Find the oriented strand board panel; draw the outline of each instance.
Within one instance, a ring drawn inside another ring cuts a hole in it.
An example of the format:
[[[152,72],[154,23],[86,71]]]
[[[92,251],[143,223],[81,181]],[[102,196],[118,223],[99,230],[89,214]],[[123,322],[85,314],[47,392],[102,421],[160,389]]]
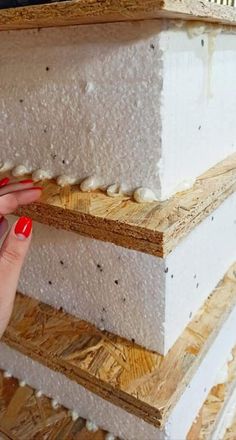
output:
[[[232,399],[235,399],[236,389],[236,349],[233,350],[233,360],[228,365],[228,376],[227,381],[220,383],[212,388],[200,412],[198,417],[193,425],[191,430],[188,435],[187,440],[206,440],[211,439],[213,434],[215,439],[218,434],[218,425],[222,425],[223,427],[227,427],[227,411],[229,411],[232,404]]]
[[[13,378],[5,378],[2,371],[0,371],[0,438],[8,440],[28,440],[51,439],[70,440],[105,440],[105,432],[99,430],[95,433],[87,431],[85,424],[85,420],[79,418],[75,421],[73,421],[67,410],[60,406],[56,409],[52,409],[51,400],[44,396],[38,397],[33,389],[28,386],[20,387],[17,380]]]
[[[21,8],[0,10],[0,29],[3,30],[44,27],[70,25],[90,23],[111,22],[117,21],[162,18],[174,18],[188,20],[199,20],[236,25],[236,11],[231,7],[226,5],[213,4],[207,0],[117,0],[97,0],[93,1],[83,0],[72,0],[70,1],[58,2],[35,6],[29,6]]]
[[[223,440],[235,440],[236,438],[236,416],[235,416],[234,420],[231,426],[229,427],[231,428],[228,428]]]
[[[157,427],[162,427],[175,406],[188,387],[185,387],[199,371],[199,367],[221,332],[227,322],[231,322],[234,317],[236,302],[236,266],[234,265],[229,271],[214,293],[206,302],[204,306],[189,325],[166,357],[149,351],[125,340],[105,332],[101,332],[89,324],[37,301],[19,294],[17,296],[14,310],[11,321],[2,340],[11,347],[54,370],[60,372],[94,393]],[[234,334],[231,339],[236,339]]]
[[[163,202],[139,204],[126,197],[111,198],[101,192],[84,193],[80,191],[78,186],[60,188],[54,181],[47,181],[43,182],[44,191],[41,201],[30,206],[26,206],[18,210],[18,215],[29,215],[36,221],[101,240],[110,242],[125,247],[161,257],[165,256],[175,248],[179,241],[214,210],[231,194],[236,191],[236,153],[218,164],[198,178],[194,186],[189,190],[177,194],[168,200]]]

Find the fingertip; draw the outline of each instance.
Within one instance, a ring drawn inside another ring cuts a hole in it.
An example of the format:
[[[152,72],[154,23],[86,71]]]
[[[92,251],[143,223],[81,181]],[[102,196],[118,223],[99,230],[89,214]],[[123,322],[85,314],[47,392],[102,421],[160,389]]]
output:
[[[32,188],[25,190],[16,192],[15,195],[17,199],[19,205],[24,205],[36,202],[38,200],[39,200],[42,194],[42,190],[39,188]]]
[[[32,219],[28,217],[20,217],[17,221],[14,226],[14,233],[18,240],[23,241],[27,239],[28,239],[32,232],[32,228],[33,222],[32,224]]]
[[[41,187],[32,187],[34,188],[30,188],[30,189],[26,191],[29,192],[31,197],[36,199],[36,200],[40,198],[42,194],[43,188]]]
[[[6,177],[0,180],[0,188],[6,186],[10,181],[11,180],[7,177]]]
[[[30,196],[32,200],[32,201],[36,201],[40,199],[42,194],[43,188],[41,187],[34,187],[29,190],[30,192]]]

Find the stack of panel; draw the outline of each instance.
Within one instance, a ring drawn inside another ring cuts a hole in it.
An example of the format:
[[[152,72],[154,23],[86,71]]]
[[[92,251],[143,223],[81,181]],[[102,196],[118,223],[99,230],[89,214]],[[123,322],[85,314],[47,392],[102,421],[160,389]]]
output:
[[[32,399],[32,387],[38,391],[37,399],[53,398],[53,406],[62,405],[70,410],[72,419],[88,419],[87,427],[94,432],[97,426],[107,432],[100,435],[129,440],[221,438],[229,426],[235,409],[236,277],[236,192],[236,144],[235,101],[236,41],[234,27],[223,24],[206,23],[206,19],[226,23],[236,11],[231,7],[195,2],[196,11],[204,5],[209,12],[202,23],[176,20],[200,18],[183,2],[179,5],[170,0],[159,6],[153,1],[153,15],[149,5],[134,2],[141,19],[148,12],[150,20],[133,21],[130,7],[124,3],[123,22],[118,22],[122,10],[114,10],[113,20],[102,10],[102,21],[113,21],[116,15],[117,22],[62,28],[2,32],[0,40],[1,55],[4,62],[0,64],[2,117],[0,121],[1,153],[1,176],[10,175],[16,180],[28,175],[44,186],[42,201],[19,210],[16,215],[30,215],[36,222],[31,250],[21,277],[13,317],[0,345],[0,368],[19,379],[31,391],[22,392],[22,399]],[[0,17],[0,27],[19,27],[19,13],[6,10]],[[9,409],[7,403],[3,409],[0,430],[10,436],[16,428],[9,421]],[[22,9],[22,21],[28,16],[28,27],[33,27],[39,7]],[[79,23],[89,3],[84,1],[76,19]],[[91,21],[93,3],[84,22]],[[47,5],[48,12],[56,5]]]

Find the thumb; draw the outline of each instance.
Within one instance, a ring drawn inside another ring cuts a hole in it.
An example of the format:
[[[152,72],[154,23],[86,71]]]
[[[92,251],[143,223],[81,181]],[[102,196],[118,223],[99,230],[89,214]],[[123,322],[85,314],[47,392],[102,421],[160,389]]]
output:
[[[21,269],[29,247],[31,239],[32,225],[32,219],[25,217],[21,217],[12,227],[4,242],[0,251],[0,338],[5,330],[10,318],[13,306],[19,277]]]

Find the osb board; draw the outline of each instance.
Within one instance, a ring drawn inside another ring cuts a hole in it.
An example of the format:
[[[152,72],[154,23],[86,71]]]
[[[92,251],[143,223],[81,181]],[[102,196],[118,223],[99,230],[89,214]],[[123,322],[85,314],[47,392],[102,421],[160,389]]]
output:
[[[192,427],[192,428],[187,437],[187,440],[209,440],[214,432],[218,422],[219,422],[223,416],[224,410],[232,395],[236,388],[236,347],[233,352],[233,360],[229,363],[228,368],[228,378],[226,383],[219,384],[212,388],[212,389],[203,405],[198,417]],[[236,438],[236,430],[235,432],[235,440]]]
[[[40,202],[20,208],[17,214],[30,216],[36,221],[101,240],[111,242],[117,245],[158,256],[163,257],[173,250],[180,240],[215,209],[231,194],[236,191],[236,153],[223,161],[198,178],[193,188],[177,194],[166,202],[139,204],[126,197],[111,198],[101,192],[84,193],[80,191],[78,185],[61,188],[53,181],[47,181],[43,182],[44,191]]]
[[[236,415],[234,419],[234,420],[230,428],[228,428],[225,435],[223,440],[236,440]]]
[[[175,345],[165,357],[142,348],[130,342],[108,333],[102,332],[91,325],[72,316],[18,293],[12,318],[3,338],[3,342],[26,355],[52,369],[58,371],[105,399],[133,414],[158,427],[162,427],[173,408],[198,368],[228,317],[236,306],[236,265],[234,265],[226,275],[213,294],[186,329]]]
[[[34,6],[27,6],[20,8],[5,9],[0,11],[0,30],[32,28],[93,23],[160,18],[175,18],[189,20],[198,20],[229,24],[234,25],[236,22],[236,11],[232,7],[213,4],[206,0],[106,0],[73,0],[69,1],[59,2]]]
[[[36,397],[34,390],[28,386],[20,387],[17,380],[12,378],[4,378],[2,370],[0,373],[0,439],[23,440],[57,439],[64,440],[105,440],[105,432],[101,431],[94,433],[87,431],[84,420],[80,418],[73,422],[67,410],[60,406],[56,409],[52,408],[50,399],[44,396],[40,397]]]

